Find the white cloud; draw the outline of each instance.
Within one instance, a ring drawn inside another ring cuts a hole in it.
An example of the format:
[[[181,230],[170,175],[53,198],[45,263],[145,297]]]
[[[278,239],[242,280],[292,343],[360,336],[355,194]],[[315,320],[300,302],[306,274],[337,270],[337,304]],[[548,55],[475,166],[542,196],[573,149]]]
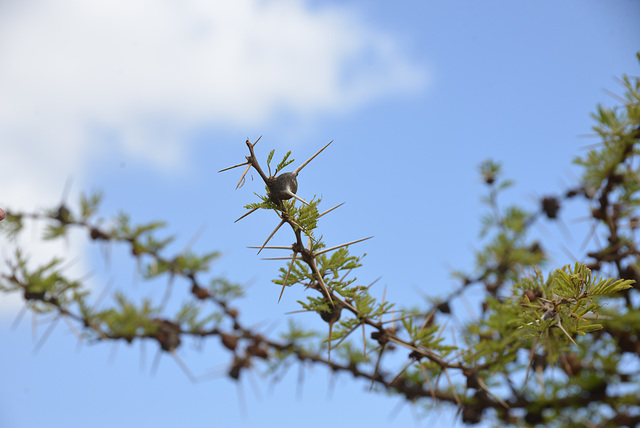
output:
[[[424,84],[424,71],[404,57],[393,40],[369,27],[353,13],[339,8],[308,10],[302,0],[263,1],[259,0],[240,0],[229,2],[202,0],[171,1],[167,0],[114,0],[107,2],[80,0],[36,0],[28,2],[3,2],[0,6],[0,133],[3,141],[21,141],[39,148],[56,144],[66,156],[71,150],[77,155],[66,162],[73,166],[87,154],[91,125],[116,130],[123,149],[161,164],[169,163],[179,157],[178,135],[195,125],[214,122],[225,126],[242,127],[266,123],[279,108],[305,117],[320,112],[338,112],[355,107],[385,93],[414,89]],[[151,138],[159,122],[163,124],[164,142]]]
[[[20,2],[0,2],[0,171],[4,180],[0,192],[0,204],[10,208],[31,209],[58,203],[67,178],[80,181],[97,153],[120,151],[161,167],[178,165],[185,154],[184,134],[198,125],[216,125],[236,129],[265,124],[282,110],[306,122],[319,113],[342,113],[385,94],[417,90],[425,85],[425,71],[405,57],[395,40],[369,27],[358,15],[342,7],[309,9],[303,0],[236,0],[232,1],[174,0],[35,0]],[[116,136],[108,141],[96,137],[97,130]]]

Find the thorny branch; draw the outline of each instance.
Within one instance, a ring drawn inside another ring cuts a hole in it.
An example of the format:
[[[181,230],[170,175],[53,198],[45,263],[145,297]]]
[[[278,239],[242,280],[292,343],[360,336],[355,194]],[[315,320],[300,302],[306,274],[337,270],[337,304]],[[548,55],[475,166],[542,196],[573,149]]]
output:
[[[263,246],[258,248],[285,249],[293,250],[293,259],[299,259],[308,265],[315,277],[315,284],[309,284],[309,288],[318,289],[332,306],[338,305],[348,310],[363,324],[373,327],[377,332],[374,336],[378,337],[378,341],[382,346],[390,341],[406,348],[417,354],[430,360],[443,368],[451,368],[460,369],[464,368],[463,364],[446,362],[440,356],[428,349],[399,337],[394,331],[392,327],[386,327],[379,321],[373,319],[362,313],[355,307],[352,300],[343,298],[327,287],[325,279],[318,269],[316,259],[319,255],[372,238],[364,238],[340,245],[317,251],[311,251],[303,245],[301,228],[290,218],[285,210],[277,210],[283,222],[288,223],[295,235],[296,243],[289,247],[280,246],[276,247],[265,246],[275,232],[271,234]],[[331,144],[327,144],[299,167],[292,173],[287,173],[274,177],[265,175],[255,155],[254,148],[259,139],[254,144],[247,140],[246,144],[251,154],[246,157],[247,163],[256,170],[263,179],[269,191],[268,196],[281,208],[284,200],[289,199],[293,196],[279,190],[284,187],[281,183],[286,180],[294,180],[290,188],[295,192],[298,186],[296,178],[298,174],[306,165]],[[243,164],[220,170],[225,171]],[[280,223],[275,230],[280,229]]]
[[[262,334],[242,324],[239,311],[228,301],[217,297],[209,291],[207,286],[199,281],[196,275],[187,269],[174,269],[171,274],[186,280],[195,299],[214,303],[231,322],[231,328],[186,329],[174,320],[158,317],[151,319],[154,328],[140,334],[119,334],[108,329],[95,313],[85,314],[70,309],[59,296],[49,293],[37,293],[32,291],[34,285],[25,279],[20,264],[9,264],[10,272],[2,275],[3,279],[22,291],[26,304],[32,307],[37,304],[44,304],[48,311],[57,311],[56,319],[66,317],[80,324],[85,331],[93,333],[92,341],[114,341],[123,340],[131,344],[134,340],[150,339],[157,342],[161,350],[176,356],[174,351],[182,345],[181,336],[206,337],[220,337],[224,346],[233,352],[234,356],[228,375],[235,379],[239,378],[242,371],[251,367],[253,359],[272,360],[277,353],[281,359],[291,355],[301,363],[308,361],[324,365],[334,372],[347,372],[358,378],[371,379],[381,387],[395,391],[411,399],[434,394],[440,400],[451,401],[452,397],[444,391],[427,391],[415,386],[392,380],[390,373],[372,373],[362,369],[359,364],[354,362],[343,364],[331,361],[317,353],[311,353],[294,340],[282,341],[266,338]],[[136,252],[136,248],[141,248],[137,238],[132,236],[115,236],[112,231],[91,224],[86,221],[64,220],[55,215],[33,213],[29,214],[20,214],[25,218],[63,222],[68,227],[72,226],[86,229],[93,240],[104,242],[119,242],[130,246],[132,254],[139,258],[145,255],[153,259],[152,263],[159,265],[175,265],[175,259],[167,259],[156,251]],[[191,373],[185,372],[190,379],[197,380]]]
[[[270,249],[284,249],[293,251],[284,280],[280,298],[289,278],[295,261],[300,260],[307,264],[314,276],[315,283],[306,284],[308,288],[317,289],[334,308],[348,310],[359,325],[372,327],[371,338],[377,341],[380,346],[371,380],[377,379],[381,357],[388,344],[398,345],[410,351],[409,365],[414,364],[419,367],[428,388],[424,391],[429,393],[432,398],[436,395],[446,395],[449,402],[456,403],[468,413],[470,408],[461,401],[448,371],[457,369],[467,380],[467,386],[479,389],[473,399],[482,403],[483,410],[489,407],[510,409],[520,397],[504,400],[490,391],[480,372],[488,373],[498,361],[475,362],[465,363],[462,358],[447,359],[441,352],[422,345],[411,338],[407,339],[399,335],[394,325],[388,326],[358,309],[352,298],[343,296],[326,286],[326,280],[319,271],[316,259],[319,255],[360,241],[356,241],[323,250],[312,251],[302,245],[302,230],[296,222],[290,219],[282,203],[274,194],[283,195],[274,191],[272,183],[279,177],[267,177],[263,174],[254,152],[255,143],[246,140],[251,154],[246,158],[249,165],[255,168],[263,178],[270,198],[277,202],[276,209],[282,220],[270,235],[262,246],[249,248]],[[433,324],[434,314],[438,311],[445,314],[450,312],[450,300],[458,296],[470,285],[475,282],[484,282],[487,291],[495,296],[506,282],[513,279],[514,264],[525,266],[522,262],[515,261],[507,264],[498,260],[495,268],[489,264],[484,272],[479,274],[475,279],[465,276],[461,288],[457,289],[447,298],[438,302],[425,318],[421,330]],[[439,368],[433,372],[444,373],[449,383],[450,394],[434,393],[432,389],[430,379],[421,360],[425,359]],[[539,215],[545,215],[550,219],[555,219],[560,203],[556,198],[548,197],[542,200],[541,212],[526,216],[522,219],[523,230],[535,222]],[[266,246],[270,239],[284,223],[288,223],[295,235],[296,241],[292,246]],[[327,316],[328,312],[320,312],[324,320],[329,322],[330,333],[334,322],[340,318],[339,311],[337,316]],[[491,201],[495,213],[499,213],[496,200],[497,190],[492,188]],[[496,214],[497,226],[506,230],[508,222]],[[566,192],[566,199],[575,197],[583,192],[579,189]],[[576,343],[561,325],[560,320],[556,315],[557,325],[572,343]],[[530,249],[532,254],[543,254],[538,244],[534,244]],[[402,382],[400,376],[406,369],[406,365],[399,374],[394,377],[392,384]],[[462,419],[469,421],[474,419],[473,414],[465,414]],[[512,237],[514,246],[520,238],[517,233]],[[520,402],[515,407],[522,407],[524,403]],[[292,188],[297,190],[297,180]],[[249,213],[256,212],[255,207]],[[542,261],[542,257],[534,260]],[[289,200],[291,195],[285,195]]]
[[[639,84],[624,80],[631,92],[625,118],[601,108],[597,131],[603,139],[602,147],[578,161],[587,170],[582,183],[558,196],[544,196],[533,214],[514,208],[500,209],[496,196],[507,185],[499,180],[499,168],[488,162],[481,169],[489,194],[487,201],[492,213],[485,219],[485,229],[492,233],[489,243],[477,253],[477,268],[474,274],[458,273],[461,285],[423,311],[397,311],[383,301],[378,304],[367,292],[370,287],[350,286],[351,266],[341,278],[325,266],[337,254],[348,260],[347,247],[367,238],[325,248],[300,216],[304,208],[314,221],[338,207],[317,214],[317,200],[308,202],[297,195],[299,172],[332,143],[328,144],[292,172],[278,174],[286,163],[286,157],[273,174],[267,161],[269,175],[262,169],[255,154],[256,142],[245,141],[249,152],[246,161],[223,170],[245,167],[236,188],[243,186],[246,175],[253,167],[266,185],[267,195],[262,204],[255,204],[239,220],[263,207],[279,214],[278,225],[257,250],[290,250],[286,265],[280,286],[302,285],[321,294],[302,306],[318,313],[329,326],[328,350],[333,339],[344,353],[336,358],[324,357],[323,347],[310,348],[302,335],[292,333],[282,339],[269,338],[241,321],[240,311],[231,303],[236,295],[201,282],[210,258],[191,259],[185,254],[166,258],[163,243],[149,236],[156,226],[105,228],[88,214],[75,215],[63,204],[47,214],[6,213],[9,234],[25,219],[48,221],[50,237],[61,236],[68,227],[82,227],[94,242],[122,242],[142,266],[154,267],[154,274],[183,279],[195,302],[211,302],[216,309],[212,322],[186,321],[163,314],[161,308],[137,307],[122,299],[122,310],[135,319],[132,326],[122,322],[116,309],[100,311],[88,305],[80,283],[65,279],[55,263],[36,271],[29,270],[19,252],[0,279],[1,292],[21,291],[27,306],[36,313],[54,313],[54,322],[63,319],[78,324],[83,337],[97,342],[154,340],[162,351],[172,355],[191,380],[198,380],[176,354],[184,337],[219,337],[223,346],[231,352],[227,375],[237,381],[243,372],[263,362],[284,368],[292,361],[318,363],[335,373],[346,372],[415,403],[450,403],[458,408],[463,422],[473,424],[490,415],[501,423],[523,426],[572,423],[580,410],[603,426],[638,424],[637,389],[627,394],[606,389],[618,379],[628,387],[639,384],[640,373],[620,368],[621,354],[640,362],[640,343],[637,295],[626,280],[640,280],[640,251],[634,234],[640,223],[636,210],[639,173],[637,145],[640,139]],[[527,231],[541,220],[561,222],[558,214],[563,206],[579,197],[589,205],[592,237],[598,248],[587,253],[587,264],[555,270],[546,280],[535,267],[546,261],[546,251],[538,241],[530,242]],[[453,319],[454,302],[476,283],[485,288],[482,317],[442,344],[445,327],[437,324],[441,317]],[[287,246],[268,246],[270,240],[285,223],[291,228],[296,242]],[[362,354],[352,351],[347,337],[362,328]],[[400,350],[408,351],[397,370],[382,356]],[[609,274],[623,280],[598,280],[590,273],[612,269]],[[616,311],[603,310],[596,297],[613,294],[608,301]],[[539,392],[529,383],[529,370],[535,371]],[[615,349],[611,356],[596,355],[593,349]],[[566,380],[556,373],[545,377],[546,367],[557,367]],[[603,406],[614,410],[606,415],[597,412]],[[522,275],[523,269],[534,269],[534,275]],[[367,344],[365,329],[374,343]]]

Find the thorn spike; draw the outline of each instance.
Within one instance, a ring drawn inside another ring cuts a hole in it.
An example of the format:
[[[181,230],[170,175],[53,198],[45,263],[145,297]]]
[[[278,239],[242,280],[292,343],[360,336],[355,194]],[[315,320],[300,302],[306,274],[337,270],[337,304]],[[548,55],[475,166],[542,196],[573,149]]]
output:
[[[340,204],[335,206],[334,207],[327,210],[320,214],[319,214],[317,218],[319,218],[338,208],[343,205],[344,205],[344,202]]]
[[[309,206],[311,205],[303,199],[298,196],[290,191],[285,192],[290,196]]]
[[[296,254],[294,251],[293,256],[287,274],[283,282],[283,286],[281,292],[279,296],[278,303],[279,303],[281,299],[290,274],[294,263],[296,259]]]
[[[233,222],[235,223],[246,217],[257,210],[259,209],[257,208],[255,208],[246,213],[236,220]]]
[[[240,164],[239,164],[228,167],[218,171],[219,173],[222,172],[238,167],[246,165],[250,164],[248,163],[250,162],[245,162]]]
[[[373,236],[368,237],[360,239],[336,246],[322,250],[314,254],[317,256],[333,250],[339,249],[339,248],[343,247],[357,243],[373,238]]]
[[[241,177],[240,182],[239,180],[237,187],[236,185],[236,190],[244,185],[245,177],[247,173],[250,169],[251,168],[251,164],[248,164],[247,167]]]
[[[296,175],[308,164],[317,156],[330,145],[333,141],[333,140],[326,145],[317,152],[310,158],[295,170],[294,173]]]
[[[285,220],[281,220],[281,221],[279,224],[269,236],[266,240],[262,246],[259,250],[257,254],[261,254],[259,253],[264,249],[266,245],[269,241],[272,238],[282,225],[284,225],[286,221]]]

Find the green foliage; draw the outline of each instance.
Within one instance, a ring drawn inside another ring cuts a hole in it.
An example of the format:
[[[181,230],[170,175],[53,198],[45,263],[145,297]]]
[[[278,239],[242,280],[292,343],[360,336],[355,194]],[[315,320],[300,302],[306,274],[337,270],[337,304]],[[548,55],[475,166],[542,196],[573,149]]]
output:
[[[244,296],[244,289],[243,287],[224,278],[212,278],[210,283],[209,290],[213,296],[218,296],[221,300],[225,301],[242,297]]]
[[[267,164],[269,171],[270,175],[275,176],[287,166],[294,162],[296,159],[289,159],[292,152],[290,151],[287,152],[282,160],[276,167],[275,171],[271,174],[270,164],[272,160],[275,153],[275,149],[270,151],[270,152],[267,158]]]
[[[480,169],[489,190],[489,195],[482,200],[490,210],[482,219],[482,227],[480,235],[483,238],[491,237],[483,248],[476,252],[476,267],[488,281],[489,291],[495,294],[504,283],[509,281],[514,282],[520,280],[520,273],[523,269],[545,265],[546,256],[538,241],[531,242],[528,237],[528,228],[535,219],[535,215],[527,212],[518,207],[512,206],[502,210],[499,205],[498,200],[500,193],[511,186],[511,181],[500,179],[501,168],[499,163],[489,160],[483,163]]]
[[[5,292],[21,291],[24,298],[32,311],[39,313],[45,313],[54,311],[56,306],[67,305],[74,301],[85,298],[87,294],[83,289],[81,282],[68,279],[61,273],[63,260],[59,258],[54,258],[47,263],[31,268],[28,261],[20,249],[16,249],[15,256],[15,262],[9,265],[12,275],[5,276],[0,284],[0,291]]]
[[[145,337],[154,335],[157,330],[158,326],[153,320],[159,313],[159,308],[153,306],[149,299],[143,299],[139,307],[127,299],[123,293],[117,292],[114,296],[117,306],[97,313],[94,315],[93,319],[98,321],[105,333],[109,336],[124,338],[127,342],[131,342],[135,337]]]
[[[277,165],[275,174],[276,174],[295,161],[295,159],[289,159],[290,154],[291,156],[291,151],[288,151],[281,162]]]
[[[263,201],[259,203],[251,203],[244,206],[244,208],[249,210],[258,209],[265,209],[269,210],[278,208],[277,204],[272,200],[266,196],[255,194]]]
[[[64,236],[67,230],[64,224],[46,224],[43,236],[43,240],[53,240],[60,237]]]
[[[598,105],[597,113],[592,115],[598,124],[592,128],[602,140],[602,144],[590,150],[586,155],[576,158],[574,162],[579,165],[584,167],[583,180],[593,193],[602,187],[611,185],[611,179],[614,178],[617,186],[616,192],[620,192],[622,201],[637,206],[639,201],[635,195],[638,190],[640,183],[634,167],[628,161],[638,153],[637,141],[640,135],[640,107],[638,97],[640,93],[640,80],[624,75],[621,82],[625,90],[624,98],[629,101],[621,106],[611,108],[606,106]]]
[[[270,166],[271,160],[272,160],[275,153],[275,149],[272,149],[269,154],[267,158],[267,164],[270,172]],[[271,173],[270,174],[271,176]]]
[[[80,206],[81,220],[85,221],[92,217],[96,214],[103,197],[103,194],[100,190],[89,195],[81,194],[80,199]]]
[[[205,326],[211,322],[219,323],[222,319],[220,314],[215,312],[203,317],[202,314],[202,305],[192,301],[188,301],[183,303],[182,307],[174,317],[175,322],[181,325],[185,325],[188,331],[196,333],[203,330]]]
[[[469,326],[470,337],[489,338],[475,342],[475,352],[467,354],[467,362],[484,361],[489,357],[495,361],[507,362],[506,355],[515,356],[515,350],[521,348],[530,349],[532,344],[531,340],[540,341],[546,345],[548,354],[556,356],[565,351],[572,344],[577,345],[572,337],[576,334],[583,336],[588,333],[602,329],[602,325],[596,322],[601,306],[595,298],[599,296],[610,295],[630,288],[633,280],[596,279],[584,264],[577,263],[573,266],[566,266],[551,273],[546,280],[538,269],[534,269],[534,274],[514,284],[511,297],[504,299],[489,299],[486,319],[479,325]]]
[[[13,240],[19,235],[22,230],[24,226],[24,215],[20,213],[14,213],[7,210],[5,219],[2,221],[0,221],[0,232],[6,235],[9,239]]]
[[[614,280],[613,278],[605,279],[597,279],[592,277],[591,270],[582,264],[577,263],[572,267],[568,265],[556,270],[552,283],[552,292],[560,297],[568,299],[574,299],[579,302],[592,296],[597,296],[614,293],[631,288],[635,280]]]

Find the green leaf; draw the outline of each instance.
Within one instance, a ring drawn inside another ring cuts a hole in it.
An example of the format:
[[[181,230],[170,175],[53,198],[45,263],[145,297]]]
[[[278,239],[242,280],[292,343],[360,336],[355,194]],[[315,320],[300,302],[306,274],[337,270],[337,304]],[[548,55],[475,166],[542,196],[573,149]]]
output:
[[[611,294],[628,289],[633,287],[635,280],[624,280],[620,279],[615,281],[612,279],[603,280],[601,279],[598,283],[590,289],[590,294],[595,296],[600,295]]]
[[[267,161],[267,165],[270,172],[270,164],[275,152],[275,149],[274,149],[272,150],[271,150],[268,156]]]
[[[291,154],[291,151],[288,151],[281,162],[277,165],[276,172],[273,174],[276,174],[294,161],[294,159],[287,160]]]
[[[81,215],[82,220],[85,220],[95,214],[102,199],[103,195],[101,191],[98,191],[88,196],[82,193],[80,197]]]
[[[5,233],[9,239],[15,239],[20,232],[24,226],[22,214],[14,214],[8,211],[7,210],[5,219],[2,221],[0,221],[0,232]]]

